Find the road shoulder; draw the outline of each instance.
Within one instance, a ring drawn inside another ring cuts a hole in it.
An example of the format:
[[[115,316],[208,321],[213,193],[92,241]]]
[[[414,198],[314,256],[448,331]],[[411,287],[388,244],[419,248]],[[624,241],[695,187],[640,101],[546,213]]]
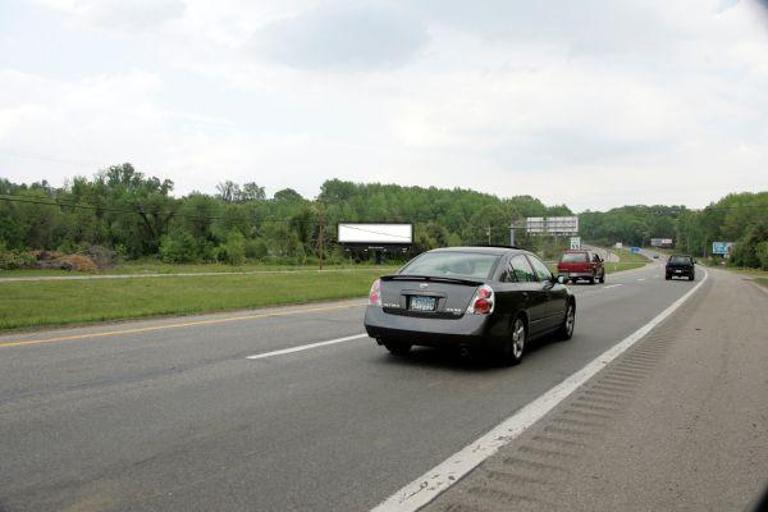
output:
[[[743,510],[761,492],[768,469],[768,404],[765,399],[768,388],[764,370],[768,364],[768,344],[763,342],[768,325],[765,314],[768,298],[749,283],[729,273],[714,271],[710,283],[657,329],[588,382],[569,399],[437,499],[426,510],[466,511],[501,510]]]

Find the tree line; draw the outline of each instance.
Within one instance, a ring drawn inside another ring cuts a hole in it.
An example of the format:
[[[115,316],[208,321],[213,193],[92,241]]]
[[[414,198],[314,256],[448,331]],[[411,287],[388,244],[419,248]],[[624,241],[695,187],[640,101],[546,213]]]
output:
[[[77,176],[58,189],[46,183],[18,184],[0,178],[0,249],[8,251],[53,250],[72,254],[95,245],[112,249],[125,259],[156,257],[168,262],[208,262],[217,261],[239,264],[248,259],[286,263],[307,263],[317,258],[321,250],[333,261],[344,259],[344,252],[334,243],[337,222],[408,222],[414,225],[414,251],[418,252],[439,246],[509,243],[509,221],[530,216],[568,215],[572,212],[565,205],[549,206],[530,196],[503,198],[466,189],[444,189],[356,183],[334,179],[324,182],[317,198],[309,199],[289,188],[278,191],[268,199],[263,188],[255,183],[238,184],[228,181],[219,184],[215,195],[194,192],[180,198],[172,195],[174,185],[171,181],[145,175],[127,163],[106,168],[90,178]]]
[[[306,198],[291,188],[280,190],[269,197],[258,183],[237,184],[230,181],[219,183],[216,194],[194,192],[180,198],[172,195],[174,183],[136,171],[130,163],[106,167],[92,177],[76,176],[57,189],[46,182],[18,185],[0,177],[0,251],[5,253],[38,250],[55,250],[72,255],[93,246],[105,247],[126,259],[155,257],[167,262],[223,262],[238,264],[247,260],[305,264],[315,261],[321,252],[333,262],[347,257],[335,242],[337,222],[406,222],[414,224],[413,254],[439,246],[505,244],[509,243],[509,224],[527,217],[572,215],[567,205],[548,206],[528,195],[505,198],[466,189],[445,189],[357,183],[333,179],[324,182],[317,198]],[[707,257],[715,240],[736,242],[731,262],[741,266],[768,268],[768,192],[731,194],[699,211],[681,206],[626,206],[603,212],[587,211],[580,214],[580,234],[583,239],[600,244],[648,245],[651,238],[673,238],[679,251]],[[566,241],[549,241],[541,237],[529,237],[517,231],[516,244],[554,256]]]
[[[676,251],[700,257],[712,257],[712,242],[734,242],[734,247],[729,262],[734,266],[768,269],[768,192],[751,193],[747,192],[730,194],[700,210],[694,210],[681,206],[626,206],[603,212],[585,212],[580,214],[580,228],[582,236],[597,243],[610,244],[619,241],[629,245],[648,246],[651,238],[673,238]]]

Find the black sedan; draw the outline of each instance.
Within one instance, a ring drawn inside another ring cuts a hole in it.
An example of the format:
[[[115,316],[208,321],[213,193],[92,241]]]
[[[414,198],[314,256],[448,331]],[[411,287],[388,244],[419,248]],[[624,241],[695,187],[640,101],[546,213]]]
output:
[[[563,283],[563,278],[556,278],[537,256],[522,249],[491,247],[456,247],[428,251],[416,257],[394,274],[381,277],[372,284],[364,322],[368,334],[392,353],[398,355],[407,353],[413,345],[428,346],[452,346],[464,351],[480,348],[495,350],[508,364],[517,364],[522,358],[527,344],[531,339],[554,333],[565,341],[573,336],[576,308],[575,297]]]

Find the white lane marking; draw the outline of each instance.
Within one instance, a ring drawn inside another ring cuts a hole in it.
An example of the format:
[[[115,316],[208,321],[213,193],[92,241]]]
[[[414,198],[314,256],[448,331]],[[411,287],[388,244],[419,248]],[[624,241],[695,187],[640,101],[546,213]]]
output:
[[[369,336],[365,333],[354,335],[325,341],[302,345],[295,347],[247,356],[246,359],[252,360],[256,360],[303,351],[330,345],[341,343],[367,337]]]
[[[675,311],[693,295],[704,283],[708,277],[708,272],[703,280],[649,322],[609,349],[575,373],[505,420],[483,436],[453,455],[395,493],[373,509],[372,512],[413,512],[426,505],[501,448],[515,439],[606,366],[647,334]]]
[[[624,285],[620,283],[616,283],[616,284],[607,285],[602,288],[604,289],[608,289],[622,286]]]

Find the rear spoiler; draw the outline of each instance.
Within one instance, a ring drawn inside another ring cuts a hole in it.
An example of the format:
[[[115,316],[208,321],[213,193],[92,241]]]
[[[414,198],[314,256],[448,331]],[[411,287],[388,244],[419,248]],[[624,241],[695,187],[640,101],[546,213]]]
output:
[[[485,280],[477,280],[461,278],[456,278],[444,276],[413,275],[411,274],[394,274],[392,275],[386,275],[379,278],[383,281],[422,281],[446,283],[460,284],[472,286],[479,286],[485,283]]]

